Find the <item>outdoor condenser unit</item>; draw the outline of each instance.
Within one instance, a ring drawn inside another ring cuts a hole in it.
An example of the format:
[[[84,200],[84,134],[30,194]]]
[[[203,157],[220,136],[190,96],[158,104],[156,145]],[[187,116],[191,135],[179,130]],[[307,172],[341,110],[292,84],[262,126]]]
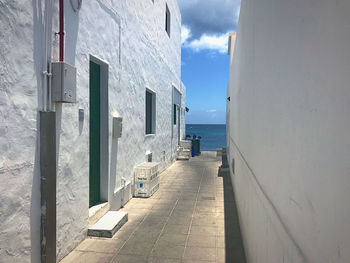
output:
[[[54,102],[69,103],[76,103],[76,68],[72,66],[65,62],[52,62],[52,99]]]

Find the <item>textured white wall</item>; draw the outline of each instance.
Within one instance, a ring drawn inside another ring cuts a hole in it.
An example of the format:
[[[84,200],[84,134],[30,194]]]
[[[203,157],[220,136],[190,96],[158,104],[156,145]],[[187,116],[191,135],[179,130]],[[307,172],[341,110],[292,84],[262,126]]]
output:
[[[295,1],[283,0],[243,0],[242,4],[235,52],[231,67],[228,94],[232,98],[228,105],[228,120],[229,129],[228,140],[229,163],[235,158],[235,172],[232,176],[248,262],[350,262],[350,195],[348,194],[350,186],[350,139],[349,135],[350,127],[350,54],[349,50],[350,36],[350,2],[346,0],[333,1],[319,0],[299,0]]]
[[[165,0],[154,1],[118,0],[112,1],[99,0],[95,1],[84,1],[81,10],[75,14],[67,0],[65,7],[65,61],[77,67],[77,104],[56,104],[57,120],[57,149],[58,167],[57,190],[57,246],[58,258],[62,258],[85,237],[88,220],[89,188],[89,56],[94,55],[109,64],[109,167],[111,199],[110,203],[113,208],[118,209],[121,201],[112,193],[120,186],[121,176],[131,181],[134,167],[145,160],[146,151],[152,151],[154,161],[162,162],[164,168],[174,161],[177,138],[171,139],[172,119],[172,83],[182,91],[183,106],[186,104],[185,88],[181,83],[181,19],[177,1],[171,0],[167,1],[172,16],[171,39],[165,32]],[[39,262],[40,196],[38,156],[38,110],[42,108],[41,93],[41,76],[43,55],[43,17],[44,1],[12,1],[0,0],[0,153],[0,262]],[[145,136],[145,90],[147,86],[157,93],[157,123],[155,136]],[[123,137],[116,142],[111,137],[111,122],[113,116],[123,116]],[[85,109],[85,118],[83,123],[78,123],[78,109]],[[54,6],[54,31],[57,31],[58,7]],[[54,38],[53,60],[57,60],[58,41]],[[163,151],[165,151],[165,162],[163,162]]]
[[[44,53],[43,44],[43,29],[40,25],[43,19],[41,7],[34,1],[10,1],[0,0],[0,7],[0,201],[0,262],[29,262],[32,258],[32,262],[40,262],[40,242],[39,238],[40,224],[40,191],[38,129],[38,110],[41,106],[41,67]]]

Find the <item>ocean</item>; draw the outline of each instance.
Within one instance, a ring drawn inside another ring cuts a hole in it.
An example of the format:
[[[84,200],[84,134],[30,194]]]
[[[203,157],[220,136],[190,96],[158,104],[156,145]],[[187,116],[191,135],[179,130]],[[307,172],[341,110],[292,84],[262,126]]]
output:
[[[201,151],[216,151],[217,148],[225,148],[226,146],[226,125],[215,125],[195,124],[186,124],[186,135],[191,135],[191,137],[194,135],[202,137],[201,142]]]

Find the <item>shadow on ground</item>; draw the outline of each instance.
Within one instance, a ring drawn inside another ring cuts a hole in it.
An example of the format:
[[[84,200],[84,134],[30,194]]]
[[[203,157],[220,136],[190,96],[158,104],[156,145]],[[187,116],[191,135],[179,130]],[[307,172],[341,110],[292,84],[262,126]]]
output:
[[[224,200],[224,205],[225,237],[225,254],[226,262],[244,263],[246,262],[244,250],[241,235],[238,217],[233,188],[226,154],[223,152],[222,159],[222,165],[219,169],[218,176],[223,178]]]

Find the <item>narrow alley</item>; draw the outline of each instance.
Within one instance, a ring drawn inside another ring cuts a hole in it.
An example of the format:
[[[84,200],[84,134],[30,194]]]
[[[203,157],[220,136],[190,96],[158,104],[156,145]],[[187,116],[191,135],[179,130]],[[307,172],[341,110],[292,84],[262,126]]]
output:
[[[146,199],[132,198],[122,210],[127,211],[129,215],[128,221],[115,235],[112,239],[102,238],[88,238],[80,244],[77,248],[61,261],[62,263],[125,262],[229,262],[239,263],[245,262],[245,260],[229,171],[215,155],[215,152],[203,152],[200,157],[193,158],[189,161],[178,161],[160,175],[160,189],[150,198]]]

